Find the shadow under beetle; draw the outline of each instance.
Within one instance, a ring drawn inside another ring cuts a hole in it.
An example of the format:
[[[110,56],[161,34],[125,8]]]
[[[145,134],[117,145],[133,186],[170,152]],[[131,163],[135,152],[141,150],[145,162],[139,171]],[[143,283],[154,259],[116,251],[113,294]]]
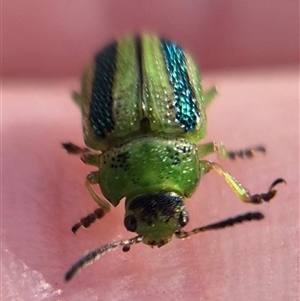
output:
[[[87,254],[70,268],[65,277],[68,282],[78,270],[111,249],[122,246],[124,251],[128,251],[133,244],[142,242],[151,246],[161,247],[170,241],[173,235],[180,239],[208,230],[222,228],[246,221],[259,220],[265,216],[259,212],[251,212],[187,232],[181,230],[188,222],[188,214],[185,208],[185,198],[191,197],[203,176],[212,170],[222,176],[241,201],[246,203],[259,204],[272,199],[276,194],[275,185],[286,181],[282,179],[275,180],[266,193],[253,195],[219,165],[203,159],[207,154],[216,153],[221,158],[252,157],[255,152],[265,152],[264,147],[259,147],[236,152],[227,151],[222,144],[213,142],[200,145],[195,144],[206,135],[206,108],[216,94],[216,89],[212,88],[205,92],[202,88],[198,68],[192,57],[176,44],[153,35],[143,34],[139,36],[128,35],[110,44],[96,55],[83,74],[81,94],[74,93],[73,98],[82,111],[84,140],[88,148],[81,148],[71,143],[62,144],[68,153],[80,155],[83,162],[100,169],[89,174],[86,179],[86,187],[91,196],[100,208],[82,219],[71,229],[75,233],[81,226],[88,227],[97,219],[102,218],[110,209],[110,205],[117,206],[122,198],[125,198],[125,215],[124,224],[127,230],[138,234],[136,237],[107,244]],[[102,192],[106,199],[100,197],[92,188],[92,184],[99,184]]]

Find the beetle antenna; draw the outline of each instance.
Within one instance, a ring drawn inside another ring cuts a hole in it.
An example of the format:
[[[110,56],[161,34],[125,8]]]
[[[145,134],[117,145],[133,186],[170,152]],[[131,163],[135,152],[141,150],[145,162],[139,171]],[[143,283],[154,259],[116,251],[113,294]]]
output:
[[[251,221],[260,220],[264,218],[264,215],[260,212],[249,212],[244,214],[218,222],[194,229],[188,232],[182,231],[177,231],[175,234],[177,238],[182,239],[186,238],[193,235],[210,230],[213,230],[220,229],[228,227],[233,226],[236,224],[242,223],[246,221]]]
[[[107,252],[120,246],[122,246],[126,249],[129,250],[130,246],[134,244],[136,244],[142,242],[143,236],[140,235],[133,238],[126,240],[122,240],[110,243],[100,247],[90,252],[89,252],[85,255],[72,266],[67,272],[65,276],[65,281],[68,281],[72,279],[77,272],[88,265],[93,263],[93,261],[98,260],[101,256]]]

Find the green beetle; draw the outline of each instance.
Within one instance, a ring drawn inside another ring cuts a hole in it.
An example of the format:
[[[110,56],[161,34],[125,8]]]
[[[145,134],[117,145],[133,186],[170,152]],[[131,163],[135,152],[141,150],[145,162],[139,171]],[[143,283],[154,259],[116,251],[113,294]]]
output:
[[[132,244],[142,242],[151,246],[161,247],[170,241],[173,235],[181,239],[206,230],[222,228],[248,220],[258,220],[264,217],[260,212],[252,212],[230,219],[186,232],[181,229],[188,223],[188,214],[185,208],[185,199],[191,197],[203,176],[213,170],[223,177],[236,194],[243,202],[258,204],[273,198],[276,193],[273,186],[285,181],[279,178],[273,182],[267,193],[253,195],[219,165],[203,159],[207,154],[216,153],[222,158],[252,157],[255,152],[264,152],[264,147],[259,147],[236,152],[228,152],[222,144],[213,142],[200,145],[195,144],[206,135],[206,108],[217,92],[214,87],[206,92],[202,88],[199,71],[193,58],[178,45],[153,35],[143,34],[139,36],[128,35],[110,44],[96,55],[83,74],[81,94],[74,93],[74,99],[82,110],[84,140],[88,148],[81,148],[71,143],[64,143],[63,147],[70,153],[80,155],[83,162],[100,169],[87,175],[86,186],[92,197],[99,207],[95,212],[83,218],[71,229],[75,233],[80,226],[87,227],[110,210],[110,204],[117,206],[122,198],[125,198],[125,216],[124,223],[127,230],[138,233],[137,237],[108,244],[88,254],[73,265],[66,275],[66,280],[70,280],[81,267],[105,252],[118,246],[123,246],[123,251],[128,251]],[[105,199],[96,194],[92,188],[92,184],[99,184]]]

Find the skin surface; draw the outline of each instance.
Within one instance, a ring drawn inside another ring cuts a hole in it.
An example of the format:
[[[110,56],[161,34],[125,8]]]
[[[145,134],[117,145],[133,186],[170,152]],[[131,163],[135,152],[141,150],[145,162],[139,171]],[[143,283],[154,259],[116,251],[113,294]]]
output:
[[[3,42],[2,52],[3,60],[2,70],[4,75],[14,77],[78,76],[92,55],[111,40],[126,33],[139,32],[145,30],[176,41],[190,51],[201,64],[202,69],[212,69],[263,66],[276,66],[284,64],[297,64],[299,60],[299,3],[295,0],[267,0],[261,1],[235,0],[217,1],[203,0],[199,1],[189,0],[183,1],[175,0],[153,0],[149,1],[133,0],[128,1],[110,0],[71,1],[33,0],[29,1],[9,0],[3,2],[2,26]]]
[[[124,206],[122,202],[101,220],[87,229],[79,229],[75,236],[70,229],[82,217],[96,209],[96,205],[89,196],[84,186],[85,175],[93,169],[81,163],[76,156],[67,155],[59,143],[71,141],[83,146],[79,111],[70,98],[71,91],[79,88],[79,80],[60,80],[30,81],[4,80],[2,95],[3,102],[2,147],[2,300],[169,300],[175,297],[184,300],[298,300],[299,286],[299,240],[299,118],[298,71],[294,68],[225,73],[204,74],[204,88],[217,83],[220,94],[208,109],[208,134],[203,142],[222,141],[228,149],[236,149],[263,144],[267,150],[266,155],[258,155],[252,160],[223,161],[222,165],[254,193],[266,192],[272,181],[279,177],[285,178],[287,185],[278,185],[278,196],[268,204],[256,206],[241,203],[220,177],[212,173],[205,176],[197,191],[186,204],[191,218],[187,230],[249,211],[261,211],[267,216],[264,220],[236,226],[232,228],[200,234],[184,241],[175,238],[167,245],[159,249],[140,244],[132,247],[128,253],[123,253],[121,248],[107,254],[97,262],[80,273],[70,282],[66,284],[63,279],[65,271],[87,251],[116,240],[133,237],[123,226]]]

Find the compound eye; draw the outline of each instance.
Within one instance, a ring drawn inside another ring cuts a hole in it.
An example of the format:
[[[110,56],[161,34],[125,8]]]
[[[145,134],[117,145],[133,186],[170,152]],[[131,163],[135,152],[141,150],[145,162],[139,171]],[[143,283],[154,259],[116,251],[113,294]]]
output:
[[[179,223],[181,227],[182,227],[186,226],[189,221],[189,217],[187,213],[185,212],[181,212],[179,218]]]
[[[137,222],[136,218],[132,215],[127,215],[129,216],[126,216],[124,220],[124,224],[127,230],[133,232],[135,232],[137,227]]]

